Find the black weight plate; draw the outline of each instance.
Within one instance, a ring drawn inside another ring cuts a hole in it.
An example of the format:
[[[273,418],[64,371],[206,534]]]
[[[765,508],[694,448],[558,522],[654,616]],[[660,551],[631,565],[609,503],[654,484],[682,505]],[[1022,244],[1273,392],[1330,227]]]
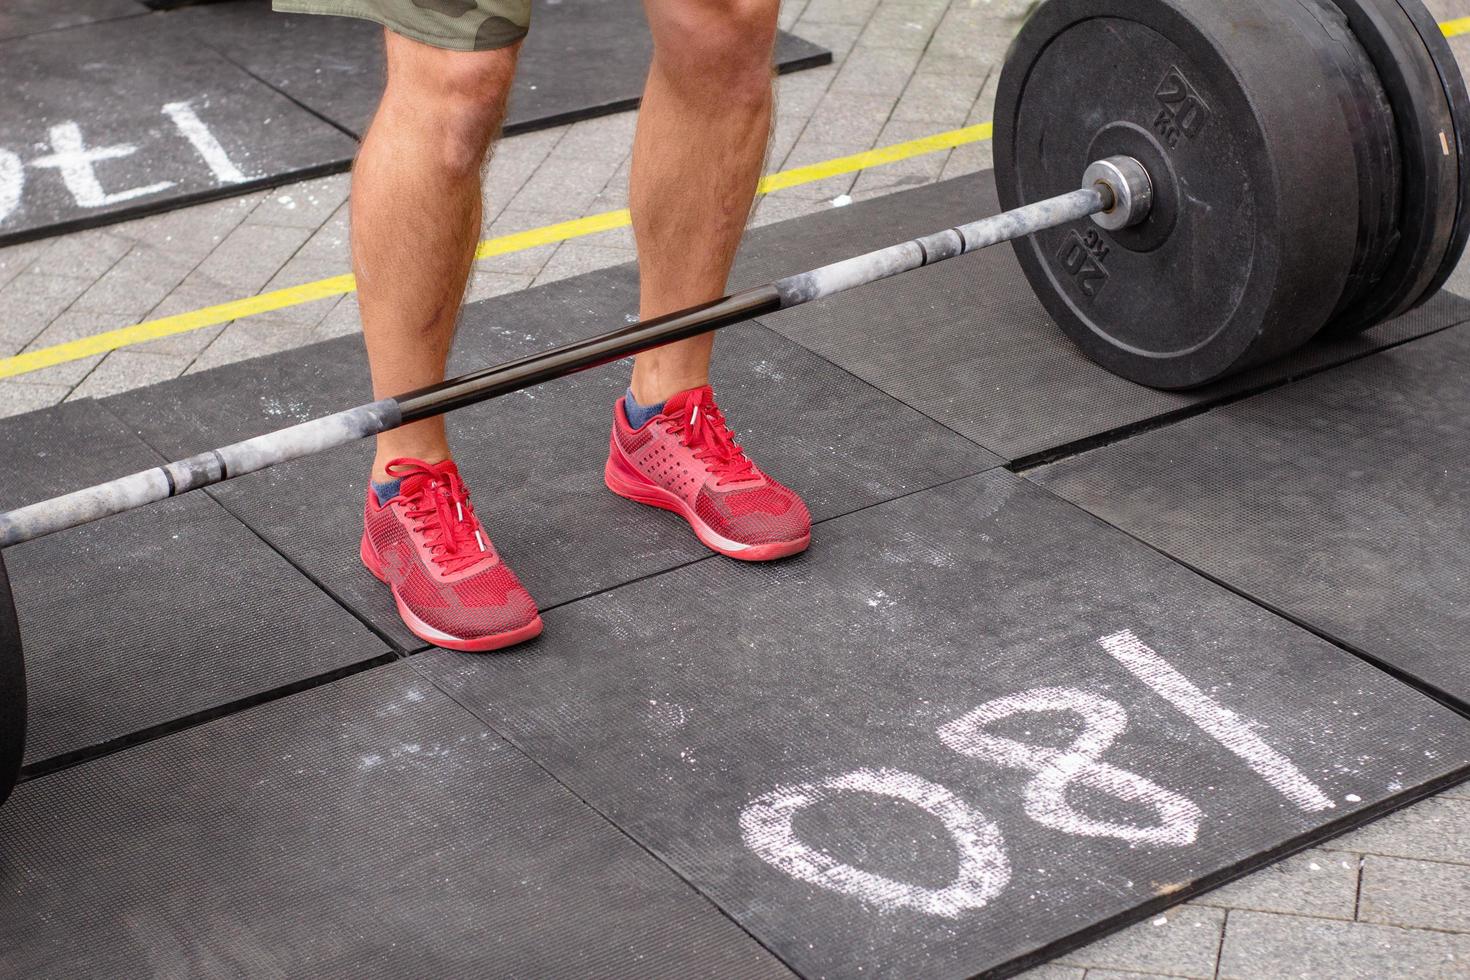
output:
[[[1322,30],[1324,37],[1316,49],[1331,56],[1333,72],[1329,73],[1338,90],[1340,102],[1351,133],[1357,174],[1360,219],[1354,261],[1343,293],[1328,323],[1357,316],[1362,304],[1382,282],[1399,242],[1400,202],[1403,180],[1396,121],[1392,106],[1370,56],[1357,39],[1340,8],[1328,0],[1297,0]]]
[[[1414,8],[1442,43],[1442,34],[1419,0],[1334,0],[1372,60],[1393,108],[1399,134],[1403,178],[1399,241],[1381,281],[1356,306],[1324,327],[1324,336],[1341,336],[1355,333],[1410,310],[1435,292],[1443,280],[1436,281],[1455,240],[1461,184],[1459,139],[1445,81],[1411,12]]]
[[[0,553],[0,804],[4,803],[13,787],[24,753],[27,715],[27,693],[23,652],[18,621],[2,553]]]
[[[1317,332],[1342,294],[1353,259],[1359,222],[1357,175],[1348,126],[1332,82],[1323,33],[1299,4],[1265,0],[1048,0],[1019,34],[1000,80],[996,112],[996,167],[1002,205],[1008,207],[1073,190],[1092,159],[1122,153],[1140,158],[1155,179],[1156,205],[1150,217],[1137,227],[1110,235],[1086,219],[1015,244],[1022,268],[1052,317],[1088,355],[1117,375],[1158,388],[1197,387],[1293,349]]]
[[[1418,29],[1439,73],[1450,104],[1454,126],[1453,145],[1457,159],[1459,177],[1455,227],[1446,249],[1445,257],[1437,273],[1417,302],[1424,303],[1442,288],[1457,267],[1470,239],[1470,95],[1458,61],[1442,29],[1430,11],[1418,0],[1398,0]]]

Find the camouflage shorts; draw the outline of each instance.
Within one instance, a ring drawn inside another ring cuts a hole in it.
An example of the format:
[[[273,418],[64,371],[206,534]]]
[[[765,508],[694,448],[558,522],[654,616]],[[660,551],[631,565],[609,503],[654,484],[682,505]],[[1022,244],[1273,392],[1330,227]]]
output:
[[[397,34],[440,48],[461,51],[480,51],[506,47],[522,39],[529,29],[531,0],[273,0],[273,9],[279,12],[338,15],[360,18],[378,23]]]

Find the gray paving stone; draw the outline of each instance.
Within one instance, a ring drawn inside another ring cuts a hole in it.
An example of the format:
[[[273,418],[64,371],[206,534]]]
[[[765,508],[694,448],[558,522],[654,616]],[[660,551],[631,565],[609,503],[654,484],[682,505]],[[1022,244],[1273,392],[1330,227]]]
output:
[[[1361,921],[1408,927],[1470,933],[1470,866],[1400,859],[1370,854],[1364,862],[1358,917]],[[1470,962],[1464,966],[1470,973]],[[1461,841],[1462,851],[1467,842]]]
[[[0,379],[0,417],[8,417],[49,407],[61,402],[71,390],[67,385],[28,382],[14,379]]]
[[[482,233],[482,239],[493,239],[553,224],[581,216],[555,212],[539,212],[508,209]],[[559,246],[551,244],[509,253],[480,262],[479,266],[489,272],[510,274],[537,275]]]
[[[635,260],[636,252],[630,249],[606,247],[600,244],[590,244],[579,241],[563,243],[535,279],[535,284],[539,285]]]
[[[536,173],[511,200],[500,216],[533,212],[550,215],[557,221],[583,216],[593,211],[596,200],[621,163],[620,158],[607,160],[600,166],[587,170],[563,167],[546,167]]]
[[[952,150],[941,172],[941,179],[945,180],[993,168],[993,146],[990,140],[962,145]]]
[[[225,199],[125,222],[108,228],[112,233],[133,240],[190,265],[197,264],[254,210],[268,192],[264,191],[238,197]]]
[[[944,0],[885,0],[874,12],[865,27],[860,44],[902,48],[922,51],[926,48],[934,31],[951,5]]]
[[[193,373],[251,358],[295,348],[314,341],[313,327],[294,320],[279,318],[273,314],[263,314],[247,319],[235,321],[227,326],[193,362],[184,373]]]
[[[138,242],[105,273],[87,288],[72,305],[71,310],[122,315],[141,319],[191,274],[201,257],[163,248],[152,242]]]
[[[930,132],[962,127],[974,109],[978,93],[983,88],[986,76],[983,72],[957,82],[953,77],[936,74],[915,74],[902,94],[891,116],[890,125],[894,122],[922,121],[928,125]]]
[[[258,225],[245,222],[233,230],[197,267],[193,277],[203,278],[237,294],[228,298],[234,299],[253,294],[265,286],[302,246],[311,235],[306,229],[271,225]]]
[[[1470,800],[1470,783],[1464,783],[1457,786],[1449,788],[1440,794],[1441,797],[1452,799],[1466,800]],[[1470,263],[1462,263],[1463,266]]]
[[[1068,967],[1051,964],[1047,964],[1029,970],[1017,975],[1020,980],[1083,980],[1088,972],[1080,968]]]
[[[504,208],[525,183],[545,162],[548,156],[570,127],[565,126],[501,139],[494,147],[483,185],[485,194],[484,207],[487,216],[492,216]]]
[[[310,336],[313,342],[353,334],[359,334],[361,330],[360,312],[356,294],[342,296],[328,314],[312,328]]]
[[[1085,980],[1161,980],[1161,978],[1172,978],[1182,976],[1177,974],[1143,973],[1128,971],[1122,971],[1095,969],[1090,969],[1085,972]]]
[[[1328,849],[1470,865],[1470,801],[1439,797],[1423,801],[1324,845]]]
[[[110,229],[101,228],[82,231],[48,240],[44,251],[36,260],[35,269],[48,275],[95,280],[112,268],[133,246],[132,240],[111,233]]]
[[[790,220],[829,209],[833,205],[828,201],[824,201],[792,196],[783,191],[763,197],[757,204],[751,226],[757,227],[783,220]]]
[[[879,0],[811,0],[798,23],[798,33],[804,37],[808,36],[801,30],[806,23],[839,23],[863,25],[868,21],[877,7]]]
[[[204,288],[186,283],[177,287],[146,315],[146,321],[152,321],[196,311],[217,305],[224,299],[215,287]],[[221,323],[133,345],[129,349],[158,354],[195,356],[204,349],[223,328],[225,324]]]
[[[259,291],[263,294],[298,286],[308,285],[329,279],[334,279],[350,272],[350,265],[340,261],[305,258],[298,255],[287,262]],[[279,313],[314,323],[327,311],[321,308],[321,300],[282,309]]]
[[[28,372],[18,377],[26,382],[39,385],[60,385],[70,389],[81,382],[85,377],[102,359],[103,355],[99,354]]]
[[[67,400],[83,398],[101,398],[171,379],[183,373],[193,360],[191,355],[150,353],[131,349],[123,349],[110,352],[70,394]]]
[[[834,143],[823,143],[804,136],[784,162],[782,170],[789,171],[862,152],[869,149],[871,145]],[[778,193],[783,196],[811,200],[828,201],[850,192],[857,178],[857,173],[849,172],[781,189]]]
[[[629,207],[629,182],[631,174],[631,154],[610,178],[588,207],[588,214],[594,214],[623,209]]]
[[[833,93],[886,96],[896,99],[905,90],[922,54],[922,48],[869,47],[860,41],[849,54],[828,90]]]
[[[344,202],[332,216],[316,229],[302,246],[292,257],[292,261],[331,263],[342,273],[351,269],[350,220],[348,203]]]
[[[948,159],[948,151],[928,153],[863,171],[854,184],[852,192],[855,197],[892,193],[938,181]],[[934,128],[930,123],[915,121],[889,121],[878,139],[878,146],[889,146],[922,138],[933,134]]]
[[[778,172],[787,168],[786,163],[792,151],[806,129],[808,120],[807,115],[793,116],[778,117],[769,140],[767,150],[767,158],[763,169],[766,174]]]
[[[16,276],[28,269],[49,245],[48,241],[34,241],[0,248],[0,288],[8,283]]]
[[[509,201],[508,209],[584,213],[630,153],[636,113],[624,113],[573,125],[551,151],[544,162]]]
[[[465,297],[465,303],[473,302],[522,290],[529,287],[534,282],[534,277],[527,275],[515,275],[492,272],[477,267],[472,273]]]
[[[79,293],[87,288],[86,282],[47,276],[28,269],[0,288],[0,356],[8,356],[19,351],[34,340],[51,322],[71,305]]]
[[[131,325],[137,320],[124,315],[78,311],[69,311],[58,317],[25,348],[27,352],[34,351]],[[101,359],[103,355],[96,355],[31,372],[23,376],[28,383],[61,384],[71,386],[79,384]]]
[[[779,25],[781,29],[789,31],[794,25],[808,5],[811,0],[783,0],[780,6]]]
[[[799,142],[806,142],[860,146],[865,149],[871,147],[887,122],[899,95],[885,96],[847,94],[828,91],[814,112]]]
[[[334,214],[348,196],[351,178],[349,174],[344,173],[285,186],[269,192],[249,214],[248,222],[252,224],[282,226],[315,230]]]
[[[1214,978],[1222,927],[1227,913],[1223,910],[1192,906],[1180,906],[1057,959],[1059,965],[1173,975],[1195,978]]]
[[[1306,915],[1347,920],[1353,920],[1358,886],[1359,857],[1355,854],[1314,849],[1291,857],[1194,899],[1193,905]]]
[[[997,68],[988,75],[968,119],[967,124],[972,125],[993,121],[994,109],[1001,73],[1001,69]]]
[[[828,21],[813,21],[805,15],[794,29],[794,34],[830,50],[833,55],[833,65],[825,68],[814,69],[812,73],[825,73],[829,79],[836,74],[864,29],[864,23],[859,21],[840,22]]]
[[[1470,936],[1257,912],[1231,912],[1222,949],[1219,977],[1247,980],[1343,980],[1395,977],[1463,978],[1470,974]]]

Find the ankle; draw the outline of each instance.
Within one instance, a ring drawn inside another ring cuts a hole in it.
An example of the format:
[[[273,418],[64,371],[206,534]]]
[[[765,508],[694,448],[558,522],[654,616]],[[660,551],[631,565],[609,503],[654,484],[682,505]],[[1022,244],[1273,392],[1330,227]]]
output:
[[[389,472],[387,468],[395,459],[413,459],[432,466],[450,459],[451,455],[447,447],[439,448],[411,448],[405,447],[386,452],[380,451],[375,460],[371,469],[369,478],[374,484],[389,483],[399,480]]]
[[[635,378],[627,391],[639,405],[647,407],[661,405],[678,394],[705,386],[709,384],[707,376],[691,375],[664,380],[660,378],[650,379]]]

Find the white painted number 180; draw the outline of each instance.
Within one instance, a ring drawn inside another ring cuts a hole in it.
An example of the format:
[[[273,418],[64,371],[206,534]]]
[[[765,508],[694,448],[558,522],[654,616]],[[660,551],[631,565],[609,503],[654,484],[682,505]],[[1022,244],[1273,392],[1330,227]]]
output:
[[[993,821],[942,786],[903,770],[861,769],[817,782],[781,787],[748,803],[739,820],[745,843],[765,861],[793,877],[886,908],[907,908],[951,919],[985,906],[1004,890],[1012,876],[1002,834]],[[1186,846],[1195,842],[1203,813],[1195,803],[1143,776],[1104,762],[1102,757],[1126,729],[1128,718],[1123,706],[1104,696],[1079,689],[1046,687],[998,698],[939,728],[936,735],[948,748],[974,759],[1033,774],[1024,791],[1024,813],[1038,824],[1067,833],[1162,847]],[[954,879],[941,889],[893,880],[843,863],[798,839],[793,823],[796,813],[840,794],[855,792],[895,799],[921,808],[944,824],[960,857]],[[1244,720],[1202,691],[1128,630],[1097,641],[1117,662],[1236,756],[1294,805],[1308,812],[1333,808],[1333,801],[1288,759],[1266,744]],[[1015,715],[1066,711],[1081,719],[1081,732],[1063,748],[1030,744],[993,733],[995,723]],[[1137,824],[1097,819],[1077,810],[1067,799],[1074,784],[1150,812],[1151,821]]]

